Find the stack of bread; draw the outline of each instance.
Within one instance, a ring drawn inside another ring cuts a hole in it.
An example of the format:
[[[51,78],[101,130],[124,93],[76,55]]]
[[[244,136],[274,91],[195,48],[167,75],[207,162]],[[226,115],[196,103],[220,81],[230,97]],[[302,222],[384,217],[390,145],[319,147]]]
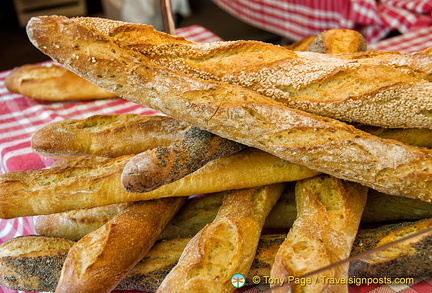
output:
[[[26,30],[34,45],[76,76],[103,89],[95,98],[106,98],[105,92],[158,110],[161,115],[143,116],[128,114],[91,116],[85,119],[51,122],[32,136],[33,151],[59,159],[48,169],[5,173],[0,176],[0,218],[38,216],[35,225],[38,235],[15,238],[0,245],[0,284],[17,290],[68,292],[110,292],[115,289],[166,292],[233,292],[232,276],[243,274],[246,283],[257,282],[257,278],[281,281],[268,283],[277,292],[348,292],[349,277],[424,277],[431,271],[430,252],[432,221],[432,82],[432,55],[425,51],[412,54],[367,51],[362,37],[353,31],[331,30],[289,48],[255,41],[240,41],[199,44],[159,32],[148,26],[94,18],[73,18],[47,16],[32,18]],[[386,243],[395,242],[391,249],[374,258],[357,258],[351,262],[343,261]],[[20,75],[17,69],[7,83],[10,90],[20,92]],[[397,222],[375,229],[360,228],[361,223]],[[304,283],[305,277],[323,269],[317,283]],[[411,235],[409,243],[397,241]],[[335,284],[327,280],[346,280]],[[401,273],[398,268],[412,268]]]

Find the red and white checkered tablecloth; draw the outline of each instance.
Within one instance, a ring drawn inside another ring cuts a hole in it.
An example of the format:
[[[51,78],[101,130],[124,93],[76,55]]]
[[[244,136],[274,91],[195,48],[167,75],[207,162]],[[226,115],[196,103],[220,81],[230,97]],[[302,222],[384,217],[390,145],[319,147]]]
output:
[[[11,70],[0,72],[0,174],[5,172],[44,168],[49,166],[54,160],[32,152],[30,145],[31,135],[38,129],[49,122],[67,119],[81,119],[96,114],[133,113],[148,115],[159,113],[154,110],[122,99],[112,99],[89,101],[55,102],[42,102],[33,100],[17,94],[11,93],[4,87],[4,80]],[[409,52],[426,49],[432,41],[432,34],[427,31],[420,30],[417,34],[413,33],[382,42],[382,47],[388,50],[398,50],[402,48]],[[377,293],[393,293],[397,292],[410,293],[417,293],[432,292],[432,280],[417,280],[415,284],[410,286],[404,285],[397,285],[350,286],[350,293],[372,292]],[[34,234],[33,217],[25,217],[8,220],[0,220],[0,243],[21,235]],[[219,37],[201,26],[196,25],[177,30],[177,35],[193,41],[200,42],[221,41]],[[259,287],[241,288],[237,291],[251,293],[260,291]],[[18,293],[16,291],[0,287],[0,293]],[[376,43],[376,48],[380,48],[380,43]],[[417,45],[405,46],[409,43]]]
[[[318,34],[325,30],[335,28],[345,28],[357,30],[362,33],[370,45],[382,39],[392,31],[398,31],[403,34],[432,25],[432,0],[383,0],[379,1],[373,0],[299,0],[212,0],[217,5],[234,16],[252,25],[295,41],[309,36]]]

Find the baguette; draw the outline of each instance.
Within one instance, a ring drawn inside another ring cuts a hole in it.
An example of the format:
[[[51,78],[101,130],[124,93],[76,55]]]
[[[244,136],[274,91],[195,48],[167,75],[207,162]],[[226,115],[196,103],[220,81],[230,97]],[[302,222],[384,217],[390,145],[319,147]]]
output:
[[[432,68],[432,54],[399,54],[391,52],[343,54],[334,55],[311,52],[294,52],[273,45],[252,41],[217,42],[205,45],[166,35],[141,25],[86,18],[77,18],[68,23],[71,27],[75,25],[99,34],[118,53],[112,54],[116,58],[123,49],[139,62],[149,60],[156,66],[168,69],[201,79],[225,82],[249,88],[291,107],[316,114],[346,121],[390,128],[432,128],[432,118],[428,114],[432,109],[431,84],[423,79],[426,75],[430,80]],[[95,58],[96,63],[102,64],[97,53],[73,60],[74,56],[80,56],[79,50],[73,48],[66,57],[66,50],[50,52],[50,47],[58,41],[37,35],[42,19],[36,19],[28,25],[28,35],[40,49],[55,59],[59,58],[68,60],[59,61],[71,65]],[[105,87],[113,91],[120,82],[112,85],[112,81],[106,81]],[[48,23],[52,20],[62,23],[62,19],[51,17],[47,22],[49,29],[54,28]],[[75,42],[79,48],[89,41]],[[98,77],[89,79],[97,83]],[[90,73],[83,72],[84,76],[90,77]],[[98,74],[107,80],[106,74]],[[83,34],[82,29],[75,34]],[[44,33],[57,33],[53,30]],[[96,46],[92,41],[90,47]],[[118,76],[111,79],[117,80]]]
[[[51,122],[34,132],[31,142],[33,151],[46,156],[68,156],[91,155],[113,157],[131,154],[137,154],[149,149],[169,145],[173,142],[182,139],[191,126],[184,122],[167,116],[157,115],[113,114],[111,115],[94,115],[84,119],[75,120],[75,119]],[[383,138],[397,140],[407,144],[423,147],[432,148],[432,129],[389,129],[362,125],[356,127],[364,131]]]
[[[95,292],[99,293],[106,292],[111,292],[148,252],[155,242],[163,229],[184,202],[185,198],[177,197],[175,198],[165,198],[151,201],[139,202],[131,205],[117,215],[102,227],[88,234],[72,246],[63,265],[61,273],[56,289],[57,293],[66,292]]]
[[[331,54],[348,53],[363,52],[367,50],[367,44],[362,34],[356,31],[347,29],[330,29],[322,32],[315,37],[307,48],[307,51],[320,53]]]
[[[261,186],[269,184],[294,181],[314,176],[319,172],[289,162],[264,152],[252,148],[210,162],[198,170],[181,179],[147,193],[135,193],[127,192],[123,187],[120,180],[124,165],[135,155],[130,155],[114,158],[107,158],[87,156],[57,161],[50,169],[11,172],[0,175],[0,218],[10,218],[35,215],[49,214],[84,208],[88,208],[112,204],[153,199],[174,196],[185,196]]]
[[[54,102],[59,101],[82,100],[98,99],[117,98],[117,95],[111,93],[83,79],[75,74],[64,68],[56,65],[47,66],[35,65],[24,65],[19,67],[14,68],[6,78],[5,83],[6,88],[11,92],[20,94],[33,99],[44,101],[50,101]]]
[[[246,148],[246,146],[237,143],[220,137],[196,127],[191,127],[185,134],[184,138],[175,142],[167,147],[157,147],[139,154],[132,158],[125,166],[122,173],[122,179],[123,185],[128,192],[147,192],[180,179],[204,166],[207,163],[213,160],[231,155]],[[123,181],[124,177],[127,180]]]
[[[35,235],[14,238],[0,245],[0,285],[16,290],[29,291],[54,291],[59,279],[62,266],[66,258],[67,252],[75,242],[65,239]],[[191,238],[175,238],[168,240],[160,241],[155,244],[148,253],[137,265],[121,282],[116,289],[121,290],[135,290],[152,292],[156,290],[170,270],[174,267]],[[383,261],[379,275],[369,275],[368,262],[360,270],[358,265],[354,266],[355,270],[350,270],[350,277],[355,278],[360,276],[367,277],[383,277],[394,276],[399,277],[400,270],[410,269],[409,277],[423,277],[431,271],[430,262],[427,257],[420,257],[431,250],[430,243],[422,250],[416,249],[417,244],[411,243],[409,250],[419,254],[417,258],[413,255],[409,258],[389,258],[388,265]],[[253,276],[269,276],[271,267],[278,249],[286,237],[286,234],[263,234],[260,239],[255,257],[246,279],[249,282]],[[418,232],[422,231],[418,222],[393,224],[371,229],[360,229],[353,246],[352,256],[357,255],[366,249],[371,249],[375,245],[365,245],[365,241],[376,243],[383,237],[390,234],[403,235],[399,231],[408,225]],[[407,248],[398,246],[393,253],[396,255],[407,250]],[[415,238],[421,242],[423,239]],[[412,263],[413,259],[417,263]],[[419,271],[414,270],[424,268]],[[354,262],[349,265],[353,266]]]
[[[87,234],[102,226],[118,212],[124,209],[129,204],[116,204],[112,205],[93,208],[39,216],[34,221],[35,230],[38,234],[65,238],[73,240],[78,240]],[[364,211],[361,220],[361,224],[373,224],[394,222],[413,221],[432,217],[432,204],[414,199],[383,194],[370,189]],[[192,237],[207,224],[213,221],[222,202],[222,194],[207,194],[209,195],[190,198],[168,224],[161,234],[159,239],[170,239],[178,237]],[[291,227],[296,218],[297,212],[295,203],[294,188],[295,183],[291,182],[287,187],[267,217],[263,228],[272,231],[276,229],[287,229]]]
[[[50,156],[71,156],[90,155],[110,157],[115,157],[132,154],[137,154],[157,146],[167,146],[176,140],[181,139],[190,126],[184,122],[166,116],[158,115],[116,114],[110,115],[94,115],[84,119],[76,120],[75,119],[51,122],[38,130],[32,135],[31,144],[32,150],[40,154]]]
[[[432,151],[411,147],[395,141],[381,139],[358,130],[353,127],[341,122],[292,109],[248,89],[224,83],[194,78],[158,65],[140,52],[122,45],[121,38],[125,30],[142,39],[146,38],[144,32],[148,31],[154,37],[154,32],[146,26],[93,18],[77,18],[71,19],[56,16],[34,17],[27,26],[29,36],[35,46],[59,62],[83,77],[132,101],[158,110],[170,116],[184,121],[225,138],[266,151],[281,158],[339,178],[359,183],[388,194],[405,196],[428,201],[432,201]],[[421,100],[429,94],[429,84],[425,81],[417,83]],[[409,87],[405,84],[400,86],[405,93],[413,90],[417,86]],[[160,38],[171,39],[168,35],[156,34]],[[215,46],[231,46],[227,42]],[[201,45],[209,50],[212,45]],[[110,75],[106,75],[106,70],[110,70]],[[392,110],[392,116],[398,116]],[[143,40],[141,47],[146,47]]]
[[[406,144],[426,148],[432,148],[432,129],[421,128],[417,129],[413,128],[407,129],[403,129],[383,128],[364,125],[356,126],[356,127],[363,131],[367,132],[374,135],[384,139],[390,139],[399,141]]]
[[[253,261],[265,219],[283,191],[285,184],[279,184],[257,188],[225,192],[223,202],[214,221],[205,227],[192,238],[185,248],[177,264],[166,276],[156,292],[204,292],[233,292],[235,288],[230,281],[232,276],[237,273],[245,275],[247,274]]]
[[[425,276],[429,276],[432,269],[432,264],[430,260],[431,255],[432,231],[432,218],[414,222],[408,222],[397,224],[390,226],[385,226],[373,229],[364,229],[357,237],[355,241],[352,256],[356,256],[378,247],[390,244],[396,241],[401,241],[382,250],[376,251],[358,259],[353,260],[350,264],[350,275],[354,275],[360,277],[385,277],[389,278],[410,277],[414,275]],[[404,240],[407,236],[413,236],[410,239]]]
[[[333,284],[320,280],[307,285],[296,282],[291,282],[292,278],[296,279],[314,271],[348,258],[352,249],[352,245],[357,233],[361,216],[367,199],[367,188],[354,183],[347,182],[325,175],[320,175],[312,178],[297,182],[296,188],[297,218],[277,253],[271,269],[270,277],[279,280],[284,280],[284,284],[289,284],[292,292],[348,292],[348,284]],[[348,263],[331,269],[326,270],[325,276],[331,279],[343,279],[348,277]],[[287,292],[286,288],[274,283],[274,292]]]

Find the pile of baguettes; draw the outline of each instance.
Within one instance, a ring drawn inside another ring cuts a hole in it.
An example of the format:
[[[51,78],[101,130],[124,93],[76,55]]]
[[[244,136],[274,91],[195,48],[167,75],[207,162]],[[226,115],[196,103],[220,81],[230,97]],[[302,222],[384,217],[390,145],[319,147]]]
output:
[[[0,217],[7,218],[38,215],[35,225],[39,235],[18,237],[0,245],[0,285],[20,290],[68,292],[109,292],[115,289],[167,292],[229,292],[235,290],[230,277],[240,272],[250,283],[253,276],[261,276],[263,280],[289,280],[293,292],[347,292],[348,284],[361,277],[427,277],[431,270],[432,182],[432,55],[427,51],[410,54],[391,52],[367,52],[361,36],[347,30],[332,30],[298,44],[304,51],[253,41],[222,42],[199,44],[154,31],[150,26],[92,18],[47,17],[32,18],[27,27],[28,36],[35,46],[75,74],[117,96],[155,109],[166,115],[142,116],[132,114],[92,116],[87,119],[53,122],[39,130],[32,136],[32,148],[39,153],[60,158],[50,169],[6,173],[0,176]],[[310,284],[305,276],[314,271],[389,243],[394,243],[390,249],[319,272]],[[23,70],[14,72],[6,83],[9,89],[19,91],[26,86]],[[361,223],[397,222],[373,229],[358,229]],[[263,229],[289,228],[288,234],[265,234]],[[275,291],[289,291],[281,282],[273,282]],[[416,235],[407,242],[397,242],[406,235]],[[43,90],[47,91],[57,82],[51,80]]]

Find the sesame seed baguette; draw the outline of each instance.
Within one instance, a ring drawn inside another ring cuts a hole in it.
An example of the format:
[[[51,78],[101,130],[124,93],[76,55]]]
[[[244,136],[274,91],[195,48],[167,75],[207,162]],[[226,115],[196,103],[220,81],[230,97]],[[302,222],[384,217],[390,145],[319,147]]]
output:
[[[59,279],[61,270],[67,254],[75,242],[67,239],[37,235],[30,235],[15,238],[0,244],[0,285],[14,290],[46,292],[54,291]],[[146,255],[137,265],[118,285],[117,290],[138,290],[148,292],[155,291],[168,273],[178,261],[184,249],[191,238],[176,238],[156,242]],[[408,277],[422,277],[430,273],[430,263],[426,256],[431,250],[426,237],[411,242],[410,246],[414,249],[412,254],[408,257],[387,258],[380,260],[380,270],[373,270],[374,264],[366,263],[364,266],[350,264],[355,270],[350,271],[350,277],[402,277],[401,270],[405,272],[409,271]],[[353,246],[352,255],[362,252],[366,246],[370,249],[376,247],[382,238],[389,237],[399,239],[404,236],[404,230],[413,233],[420,232],[423,227],[422,221],[391,224],[372,229],[360,229]],[[247,277],[248,282],[254,276],[269,276],[276,252],[286,237],[286,234],[262,234],[258,243],[257,252]],[[398,247],[392,254],[397,255],[406,253],[408,247]]]
[[[370,52],[346,54],[324,54],[312,52],[294,52],[274,45],[253,41],[218,42],[207,44],[193,43],[180,38],[165,35],[148,27],[124,23],[109,23],[92,19],[92,24],[86,23],[91,30],[98,30],[97,26],[111,26],[106,33],[115,44],[137,54],[137,58],[146,58],[156,65],[174,70],[196,78],[220,81],[247,87],[293,108],[345,121],[390,128],[432,128],[432,117],[428,114],[432,109],[432,86],[429,82],[432,78],[432,55],[423,53],[405,54],[394,52]]]
[[[174,141],[182,138],[184,134],[190,127],[190,125],[177,119],[174,119],[167,116],[159,115],[117,114],[109,115],[93,115],[83,119],[72,119],[50,122],[34,132],[32,136],[31,143],[32,150],[40,154],[48,156],[63,157],[70,156],[91,155],[109,157],[115,157],[133,154],[137,154],[149,149],[159,146],[167,146]]]
[[[432,160],[431,151],[408,146],[394,141],[381,139],[358,130],[342,122],[293,109],[248,89],[230,84],[195,78],[160,66],[137,51],[124,46],[120,39],[123,32],[135,32],[135,37],[145,39],[144,32],[152,29],[144,25],[136,25],[96,18],[69,18],[54,16],[34,17],[27,26],[28,35],[36,47],[79,75],[129,100],[155,109],[167,115],[184,121],[225,138],[266,151],[281,158],[336,177],[360,183],[388,194],[406,196],[428,201],[432,201]],[[161,34],[158,38],[169,37]]]
[[[166,147],[157,147],[141,153],[132,158],[125,166],[122,173],[122,179],[123,185],[128,192],[147,192],[169,183],[173,182],[197,170],[212,160],[231,155],[248,147],[192,126],[185,134],[183,138]]]
[[[149,251],[166,225],[185,201],[185,197],[173,197],[133,203],[115,216],[102,227],[88,234],[72,246],[65,260],[55,292],[81,292],[110,293]]]
[[[83,79],[65,68],[55,65],[46,66],[38,65],[23,65],[12,70],[5,80],[5,86],[9,91],[23,95],[30,98],[45,101],[59,101],[82,100],[117,98],[117,95],[111,93]]]
[[[0,174],[0,217],[5,219],[17,217],[48,214],[125,202],[130,202],[175,196],[187,196],[199,194],[254,187],[283,182],[294,181],[314,176],[319,172],[283,160],[277,157],[256,149],[250,148],[229,156],[211,161],[198,170],[178,180],[147,193],[134,193],[128,192],[122,187],[121,176],[124,166],[135,155],[130,155],[114,158],[107,158],[91,156],[80,157],[57,161],[50,169],[19,171]]]
[[[158,288],[156,292],[202,292],[205,287],[207,292],[231,292],[235,290],[230,281],[231,277],[235,274],[247,275],[254,258],[264,222],[268,214],[283,192],[285,183],[255,188],[224,192],[224,198],[217,215],[213,222],[207,225],[192,238],[185,248],[177,264],[170,271]]]
[[[367,197],[367,188],[350,182],[343,181],[327,175],[319,175],[315,177],[297,182],[295,192],[297,208],[297,217],[275,257],[271,270],[270,277],[285,280],[284,284],[288,284],[291,277],[297,278],[348,258],[352,249],[352,245],[356,236]],[[299,284],[293,281],[289,292],[348,292],[348,284],[331,284],[325,281],[320,280],[309,284]],[[326,270],[324,275],[328,278],[344,279],[348,277],[348,263]],[[275,283],[273,292],[287,292],[287,288]]]
[[[35,220],[35,231],[41,235],[60,237],[74,240],[78,240],[87,234],[102,226],[117,213],[125,208],[129,204],[114,204],[107,206],[76,210],[60,213],[38,216]],[[428,218],[432,218],[432,204],[418,200],[405,197],[386,195],[369,188],[367,201],[361,220],[363,224],[373,224],[393,222],[412,221]],[[220,193],[190,198],[168,224],[160,235],[160,239],[170,239],[178,237],[192,237],[207,224],[213,221],[222,202],[222,195]],[[297,215],[297,211],[295,203],[294,188],[286,188],[266,219],[264,229],[286,229],[291,227]],[[294,187],[293,182],[287,186]]]

